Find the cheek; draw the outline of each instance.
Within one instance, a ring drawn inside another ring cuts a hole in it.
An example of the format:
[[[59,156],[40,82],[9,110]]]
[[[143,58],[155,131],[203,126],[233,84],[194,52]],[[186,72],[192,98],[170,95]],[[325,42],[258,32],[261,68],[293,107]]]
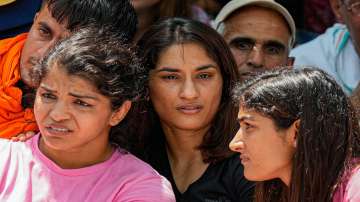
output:
[[[36,121],[40,127],[41,125],[41,123],[44,118],[48,112],[50,107],[43,103],[42,103],[40,98],[36,97],[34,104],[34,113]]]
[[[240,67],[246,62],[246,54],[245,54],[241,51],[237,49],[233,48],[231,48],[231,51],[235,59],[237,66]]]
[[[284,66],[287,64],[287,53],[284,53],[284,54],[277,56],[274,57],[270,56],[265,56],[265,68],[268,69],[274,69],[279,67]]]
[[[170,103],[172,103],[172,98],[176,98],[177,96],[177,86],[174,84],[161,82],[161,81],[154,80],[149,83],[149,91],[150,98],[153,104],[156,105],[162,106],[163,105],[167,105]]]

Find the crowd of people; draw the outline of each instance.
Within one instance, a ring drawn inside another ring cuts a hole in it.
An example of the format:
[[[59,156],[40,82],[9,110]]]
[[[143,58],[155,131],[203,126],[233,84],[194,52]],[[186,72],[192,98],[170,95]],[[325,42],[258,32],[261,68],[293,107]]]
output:
[[[219,1],[217,5],[223,5],[216,16],[208,15],[199,2],[186,0],[36,0],[23,21],[15,22],[0,35],[0,100],[0,201],[110,201],[133,202],[137,201],[222,202],[302,202],[360,202],[360,11],[360,0],[329,0],[326,5],[330,5],[337,22],[310,42],[298,44],[299,30],[294,17],[282,3],[271,0],[241,0]],[[0,10],[14,15],[14,9],[26,9],[24,1],[0,1]]]

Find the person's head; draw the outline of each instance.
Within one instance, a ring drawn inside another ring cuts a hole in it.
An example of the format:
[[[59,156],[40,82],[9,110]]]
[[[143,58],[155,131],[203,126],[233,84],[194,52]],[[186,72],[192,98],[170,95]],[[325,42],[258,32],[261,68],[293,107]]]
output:
[[[124,39],[131,40],[135,33],[137,21],[136,14],[133,8],[128,0],[84,0],[80,1],[66,0],[44,0],[40,11],[35,15],[33,24],[28,34],[28,37],[21,52],[20,63],[21,78],[28,86],[33,86],[29,73],[35,64],[39,62],[50,49],[54,46],[56,42],[65,37],[70,35],[71,32],[85,26],[92,24],[99,26],[111,26],[113,30],[123,36]]]
[[[360,2],[356,0],[330,0],[330,1],[333,11],[339,22],[346,24],[347,27],[349,31],[358,55],[360,55]]]
[[[34,68],[32,72],[33,83],[36,84],[37,89],[34,107],[34,114],[41,133],[44,147],[61,151],[74,151],[83,150],[96,151],[109,145],[109,142],[126,147],[127,141],[122,141],[124,137],[119,137],[116,129],[127,113],[133,100],[141,96],[146,77],[144,69],[133,50],[123,43],[120,37],[108,30],[97,29],[94,25],[92,28],[83,28],[55,46],[39,65]],[[100,41],[101,45],[93,42]]]
[[[249,80],[244,84],[235,88],[232,95],[239,105],[238,119],[240,127],[236,135],[229,145],[232,150],[241,153],[241,160],[244,166],[244,176],[250,180],[260,181],[256,194],[258,201],[273,201],[280,198],[287,198],[287,201],[303,201],[309,197],[314,201],[329,201],[341,175],[347,167],[352,159],[360,157],[360,138],[357,122],[349,100],[336,81],[321,70],[311,69],[296,70],[282,69],[282,70],[266,72]]]
[[[231,101],[230,91],[237,79],[237,75],[235,69],[236,65],[230,51],[222,37],[214,30],[206,25],[196,21],[177,18],[172,18],[156,24],[147,31],[139,42],[140,48],[145,61],[146,67],[149,72],[149,89],[152,105],[163,127],[170,128],[176,130],[199,131],[205,131],[203,142],[199,147],[202,152],[204,161],[209,162],[221,159],[228,155],[230,151],[226,147],[232,136],[235,128],[236,114],[233,109],[233,104]]]
[[[279,66],[292,65],[293,59],[289,57],[289,53],[295,41],[295,25],[293,19],[286,9],[279,4],[272,0],[232,0],[222,8],[215,20],[214,27],[223,36],[230,47],[237,63],[238,73],[245,77],[249,77],[255,72],[260,72],[265,70],[274,68]]]

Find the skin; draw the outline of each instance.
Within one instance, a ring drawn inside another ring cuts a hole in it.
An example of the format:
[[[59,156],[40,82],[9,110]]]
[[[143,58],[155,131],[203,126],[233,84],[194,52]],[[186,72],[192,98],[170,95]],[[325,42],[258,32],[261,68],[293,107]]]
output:
[[[189,185],[194,182],[202,176],[208,166],[203,161],[201,153],[197,148],[202,142],[204,136],[211,124],[213,118],[217,112],[221,99],[223,81],[220,69],[216,63],[210,58],[202,47],[193,43],[177,44],[171,46],[162,52],[156,65],[155,69],[151,72],[149,85],[151,101],[160,119],[167,143],[167,152],[172,174],[178,190],[182,192],[186,191]]]
[[[290,65],[293,63],[293,59],[288,57],[290,49],[289,45],[291,38],[291,34],[286,22],[281,15],[274,11],[266,8],[250,6],[237,11],[235,13],[225,20],[224,38],[229,45],[237,63],[239,76],[245,78],[245,79],[252,75],[253,72],[260,72],[280,66]]]
[[[49,51],[57,42],[65,37],[69,36],[70,33],[63,24],[59,24],[52,16],[47,6],[46,5],[35,15],[34,22],[28,34],[28,38],[27,38],[21,53],[20,62],[20,72],[22,81],[29,86],[34,86],[31,78],[30,73],[33,68]]]
[[[358,15],[351,12],[353,11],[347,9],[349,5],[350,5],[354,2],[358,2],[354,0],[347,0],[343,1],[346,3],[343,3],[339,0],[330,0],[331,5],[334,12],[339,22],[346,24],[351,36],[351,38],[355,47],[357,54],[360,55],[360,16],[356,16]]]
[[[161,54],[155,69],[151,74],[150,83],[150,96],[153,104],[162,122],[169,127],[184,130],[198,130],[204,128],[208,128],[212,119],[217,111],[219,105],[222,92],[222,77],[218,65],[208,57],[204,49],[195,44],[186,44],[182,45],[174,45],[170,47]]]
[[[286,184],[289,186],[292,166],[292,158],[294,154],[296,145],[296,138],[295,140],[296,129],[295,124],[287,129],[278,129],[274,124],[273,120],[264,116],[256,111],[240,108],[238,115],[238,119],[240,126],[240,128],[231,142],[229,146],[232,151],[241,153],[240,158],[244,168],[244,175],[248,180],[257,181],[262,181],[279,178]]]
[[[130,107],[131,103],[127,100],[118,110],[114,111],[111,108],[110,99],[100,94],[92,83],[84,79],[77,76],[70,76],[62,69],[55,65],[41,82],[36,94],[34,109],[35,117],[41,133],[41,137],[39,143],[39,147],[42,152],[62,168],[79,168],[88,166],[105,161],[112,155],[112,148],[109,143],[109,132],[111,127],[116,125],[124,118]]]

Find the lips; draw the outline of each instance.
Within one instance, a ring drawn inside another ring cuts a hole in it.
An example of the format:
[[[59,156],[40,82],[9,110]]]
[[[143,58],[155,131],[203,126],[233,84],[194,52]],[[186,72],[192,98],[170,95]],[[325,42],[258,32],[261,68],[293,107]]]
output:
[[[176,111],[177,110],[185,114],[191,115],[192,114],[196,114],[200,112],[203,108],[203,106],[198,104],[188,104],[186,105],[180,105],[176,107]]]
[[[241,154],[240,157],[242,165],[243,164],[245,164],[250,161],[250,158],[245,155]]]
[[[73,131],[71,130],[65,126],[57,125],[49,125],[45,127],[46,130],[49,135],[60,136],[68,135]]]

